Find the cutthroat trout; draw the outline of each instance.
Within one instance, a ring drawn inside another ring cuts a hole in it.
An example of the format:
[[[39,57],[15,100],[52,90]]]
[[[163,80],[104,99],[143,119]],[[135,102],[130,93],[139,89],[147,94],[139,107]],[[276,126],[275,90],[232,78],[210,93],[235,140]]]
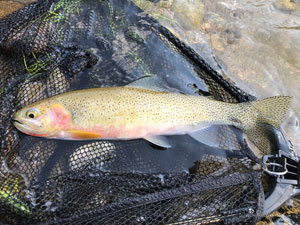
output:
[[[13,117],[13,121],[16,128],[25,133],[30,135],[50,138],[74,140],[101,139],[117,139],[126,140],[143,138],[155,144],[165,147],[170,147],[158,138],[158,135],[168,135],[183,134],[195,132],[206,126],[214,124],[224,124],[233,125],[241,129],[246,133],[254,129],[259,124],[270,124],[277,129],[287,113],[291,101],[291,97],[285,96],[271,97],[263,100],[237,104],[218,101],[211,98],[176,93],[172,93],[127,86],[119,87],[99,88],[74,91],[58,95],[41,101],[28,106],[16,112]]]

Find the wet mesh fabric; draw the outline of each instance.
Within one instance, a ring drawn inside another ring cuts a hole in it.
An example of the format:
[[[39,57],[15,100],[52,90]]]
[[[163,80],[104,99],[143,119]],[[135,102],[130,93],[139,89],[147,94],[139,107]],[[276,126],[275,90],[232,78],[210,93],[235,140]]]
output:
[[[0,224],[180,224],[234,224],[243,223],[252,224],[259,220],[262,214],[264,195],[261,183],[261,170],[254,170],[255,163],[242,151],[244,147],[241,131],[229,126],[220,126],[208,133],[206,137],[219,144],[219,148],[213,148],[198,142],[187,135],[180,135],[167,137],[173,148],[166,150],[159,150],[143,140],[119,141],[72,141],[52,140],[25,135],[16,130],[11,123],[11,118],[15,111],[34,102],[68,91],[89,88],[125,85],[144,76],[155,76],[156,81],[170,91],[196,95],[208,95],[222,101],[231,102],[242,102],[254,99],[224,79],[190,48],[128,0],[74,0],[51,1],[47,0],[31,4],[11,14],[0,20],[0,163]]]

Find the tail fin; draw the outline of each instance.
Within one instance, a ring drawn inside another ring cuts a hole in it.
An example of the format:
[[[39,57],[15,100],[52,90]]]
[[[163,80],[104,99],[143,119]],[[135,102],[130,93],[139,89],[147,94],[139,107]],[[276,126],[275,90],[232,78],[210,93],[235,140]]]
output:
[[[289,96],[274,96],[276,97],[272,97],[261,100],[255,101],[252,104],[254,110],[260,114],[259,120],[261,120],[260,122],[269,124],[273,126],[274,128],[278,129],[280,125],[283,121],[286,116],[291,104],[291,99],[293,99]]]
[[[258,149],[262,154],[271,154],[273,140],[272,139],[274,136],[273,132],[271,132],[270,127],[265,126],[264,124],[268,124],[272,126],[277,129],[279,129],[280,125],[283,121],[287,114],[291,104],[291,97],[287,96],[278,96],[256,101],[251,102],[251,111],[258,115],[257,122],[254,126],[244,127],[244,131],[248,138]]]

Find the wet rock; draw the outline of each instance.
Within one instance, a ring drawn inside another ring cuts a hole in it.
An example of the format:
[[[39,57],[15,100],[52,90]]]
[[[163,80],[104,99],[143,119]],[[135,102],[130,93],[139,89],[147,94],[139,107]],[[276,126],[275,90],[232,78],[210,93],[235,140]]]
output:
[[[275,3],[275,7],[282,10],[289,11],[295,11],[296,9],[296,1],[294,0],[277,0]]]
[[[19,9],[24,6],[23,4],[13,1],[0,1],[0,18],[1,18]]]
[[[201,26],[201,29],[206,32],[207,32],[207,33],[211,31],[211,27],[212,28],[210,23],[209,22],[205,22],[207,23],[203,23]]]
[[[201,28],[201,24],[203,20],[205,9],[203,4],[201,0],[174,0],[173,4],[172,5],[172,9],[175,13],[175,15],[177,19],[185,29],[191,30],[192,29],[199,29]]]
[[[13,12],[19,9],[25,5],[28,4],[35,2],[37,1],[35,0],[11,0],[13,1],[0,0],[0,18],[4,17],[4,16]]]
[[[216,34],[212,34],[210,38],[211,38],[211,43],[213,48],[218,51],[223,51],[224,49],[222,42],[219,38],[220,37]]]
[[[227,43],[228,44],[234,44],[237,40],[241,38],[241,33],[239,28],[238,27],[229,25],[224,31],[222,35],[224,39]]]

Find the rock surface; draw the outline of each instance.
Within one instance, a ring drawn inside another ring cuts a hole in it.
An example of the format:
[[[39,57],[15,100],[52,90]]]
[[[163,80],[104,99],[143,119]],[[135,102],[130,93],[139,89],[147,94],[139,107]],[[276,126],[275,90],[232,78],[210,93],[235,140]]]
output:
[[[1,18],[10,13],[13,12],[18,9],[22,7],[24,5],[20,3],[15,1],[0,1],[0,18]]]
[[[27,4],[29,4],[36,1],[37,0],[13,0],[9,1],[5,0],[0,0],[0,18],[4,17],[4,16],[13,12],[17,10]]]

